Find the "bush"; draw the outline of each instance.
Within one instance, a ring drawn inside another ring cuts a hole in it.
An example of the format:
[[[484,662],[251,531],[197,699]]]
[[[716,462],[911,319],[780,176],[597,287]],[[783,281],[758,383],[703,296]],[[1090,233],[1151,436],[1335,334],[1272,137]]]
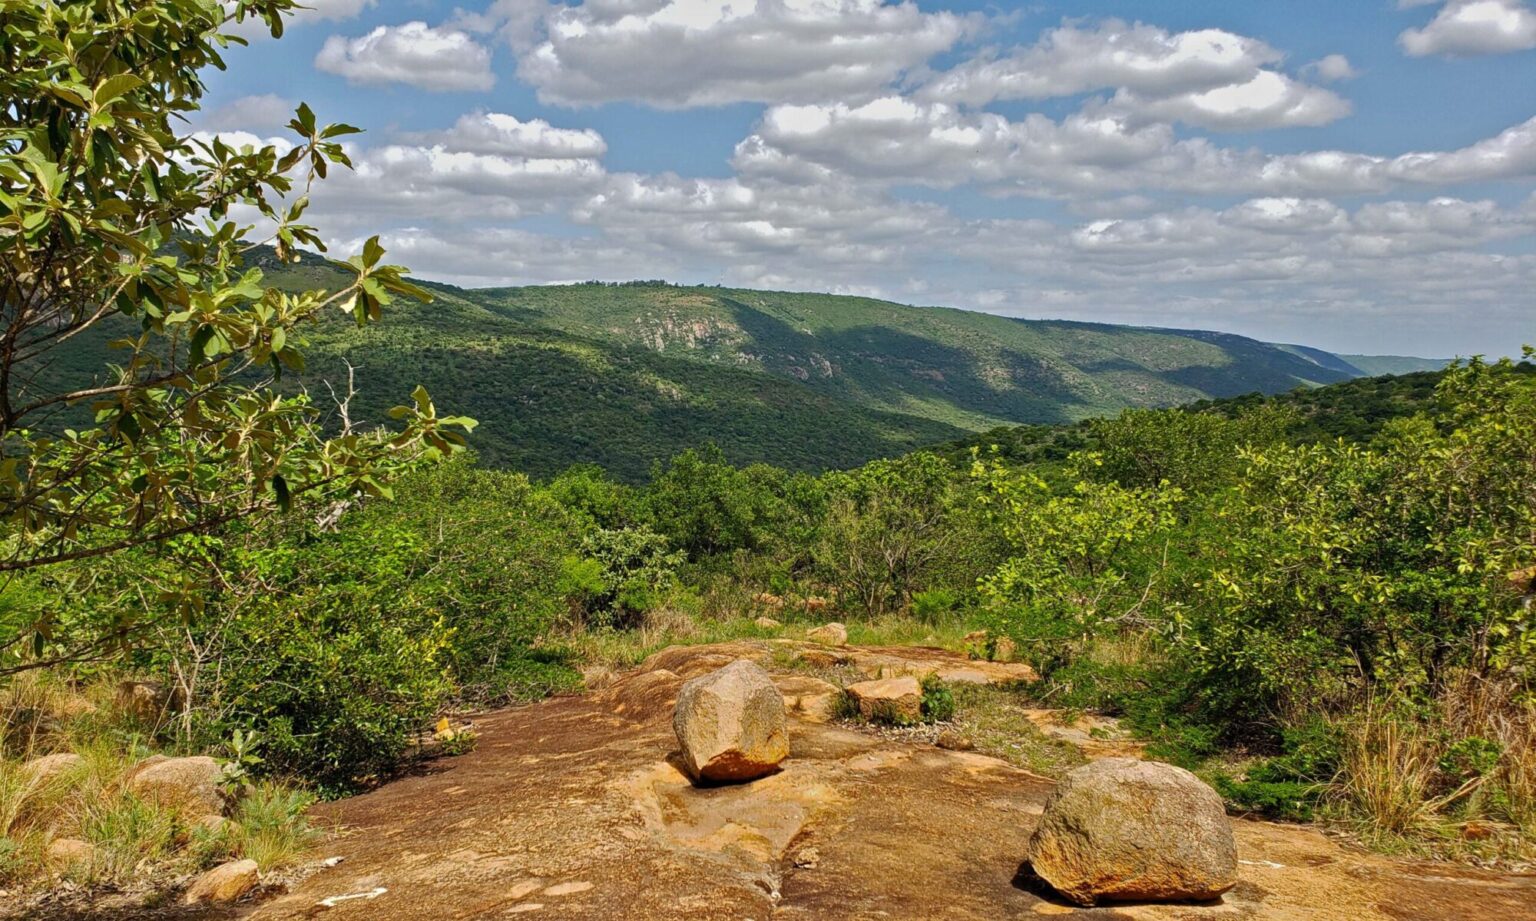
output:
[[[936,674],[931,674],[922,679],[922,714],[925,722],[945,722],[954,718],[956,711],[956,701],[953,692]]]

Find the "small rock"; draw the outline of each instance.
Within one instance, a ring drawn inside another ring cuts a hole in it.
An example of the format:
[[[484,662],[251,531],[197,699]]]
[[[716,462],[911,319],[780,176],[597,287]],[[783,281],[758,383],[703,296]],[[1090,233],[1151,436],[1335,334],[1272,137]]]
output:
[[[200,817],[192,823],[194,828],[199,829],[211,835],[217,835],[222,833],[231,825],[230,820],[221,815],[209,814]]]
[[[1106,901],[1173,901],[1213,899],[1236,885],[1237,861],[1234,837],[1219,794],[1187,771],[1167,764],[1112,757],[1091,763],[1066,774],[1048,800],[1029,847],[1032,871],[1071,902],[1088,907]]]
[[[236,901],[248,893],[260,881],[259,867],[254,860],[244,859],[223,864],[199,876],[188,888],[183,897],[184,904],[192,905],[206,903],[226,903]]]
[[[967,737],[951,729],[946,729],[939,734],[935,741],[935,745],[941,749],[956,751],[971,751],[975,749],[974,743]]]
[[[23,769],[40,784],[46,784],[59,777],[84,766],[85,760],[77,754],[66,752],[39,757],[26,762]]]
[[[60,864],[90,863],[94,859],[95,849],[93,845],[83,840],[72,838],[57,838],[50,842],[46,851],[48,859],[52,862]]]
[[[807,637],[809,641],[824,645],[840,647],[847,645],[848,639],[847,629],[842,623],[832,622],[808,632]]]
[[[993,646],[992,661],[1007,663],[1015,662],[1018,654],[1016,641],[1005,636],[997,639]]]
[[[773,772],[789,753],[786,710],[783,698],[764,669],[749,660],[739,660],[717,671],[686,682],[679,691],[672,722],[681,748],[685,768],[696,781],[725,782],[748,781]]]
[[[776,630],[783,626],[781,622],[767,616],[763,616],[756,619],[754,623],[758,628],[768,630]]]
[[[216,759],[206,756],[189,757],[163,759],[134,770],[128,781],[128,788],[136,795],[168,804],[179,804],[200,809],[203,814],[222,813],[225,801],[219,786],[225,774]]]
[[[594,665],[583,668],[581,672],[584,686],[589,690],[601,690],[612,685],[616,679],[616,673],[609,667],[598,665]]]
[[[116,707],[122,712],[144,722],[158,722],[177,706],[180,695],[168,689],[158,682],[126,680],[119,683],[115,698]]]
[[[857,706],[862,717],[869,720],[904,724],[920,722],[922,714],[922,689],[917,677],[906,676],[861,682],[848,686],[846,690]]]

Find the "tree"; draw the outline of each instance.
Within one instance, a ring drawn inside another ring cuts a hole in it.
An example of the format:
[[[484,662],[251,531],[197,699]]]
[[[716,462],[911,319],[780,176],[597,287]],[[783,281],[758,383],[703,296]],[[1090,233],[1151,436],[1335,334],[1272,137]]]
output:
[[[827,474],[828,509],[815,555],[825,578],[845,592],[863,610],[874,615],[907,605],[959,545],[962,534],[956,526],[957,494],[953,466],[937,455],[921,452],[900,458],[874,461],[856,470]]]
[[[387,478],[404,466],[458,449],[471,420],[438,417],[424,389],[395,411],[397,430],[325,435],[319,410],[304,393],[276,386],[282,375],[303,370],[303,326],[327,310],[346,312],[359,324],[373,322],[395,295],[427,297],[383,259],[377,237],[344,264],[352,276],[341,290],[290,292],[271,284],[242,258],[261,242],[289,261],[299,246],[325,249],[314,228],[301,222],[313,187],[333,165],[351,166],[340,139],[358,130],[343,124],[323,125],[302,105],[289,125],[298,140],[290,146],[233,147],[184,129],[204,92],[201,70],[224,65],[219,52],[242,39],[220,33],[232,23],[259,20],[277,37],[295,0],[101,0],[61,3],[44,0],[0,0],[0,484],[0,573],[15,573],[209,531],[240,518],[359,491],[387,495]],[[111,365],[81,366],[92,346],[116,353]],[[235,214],[248,214],[270,230],[257,243]],[[47,624],[30,631],[38,653],[47,645]]]

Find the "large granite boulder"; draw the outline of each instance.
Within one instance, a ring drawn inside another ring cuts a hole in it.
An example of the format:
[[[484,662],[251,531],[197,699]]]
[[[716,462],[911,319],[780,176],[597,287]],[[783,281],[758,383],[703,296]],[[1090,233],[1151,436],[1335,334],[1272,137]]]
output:
[[[1033,872],[1072,902],[1087,906],[1110,901],[1175,901],[1212,899],[1236,885],[1237,863],[1234,837],[1219,794],[1188,771],[1166,764],[1115,757],[1094,762],[1068,773],[1048,800],[1029,846]]]
[[[751,661],[741,659],[714,672],[687,681],[680,690],[672,719],[686,770],[695,781],[715,783],[748,781],[774,772],[789,753],[785,701],[766,671]]]
[[[205,756],[176,758],[162,758],[134,768],[128,775],[127,786],[137,796],[202,814],[221,813],[225,805],[223,793],[220,786],[224,778],[223,768],[215,759]]]

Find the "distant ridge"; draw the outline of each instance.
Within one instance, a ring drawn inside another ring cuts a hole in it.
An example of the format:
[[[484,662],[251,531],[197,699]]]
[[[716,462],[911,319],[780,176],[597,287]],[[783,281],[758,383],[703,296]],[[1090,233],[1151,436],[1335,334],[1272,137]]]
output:
[[[544,477],[576,463],[598,463],[625,480],[646,479],[654,462],[712,441],[735,463],[767,462],[799,471],[843,467],[1007,425],[1072,422],[1133,407],[1162,407],[1256,392],[1276,393],[1382,373],[1376,359],[1273,344],[1225,332],[1156,329],[1058,320],[1026,320],[941,307],[914,307],[861,297],[643,282],[478,289],[428,283],[437,300],[429,305],[398,303],[381,323],[359,330],[338,312],[310,332],[309,370],[297,385],[325,395],[324,380],[345,380],[346,361],[355,367],[358,392],[351,406],[353,419],[381,420],[418,383],[427,385],[442,412],[475,416],[480,422],[471,442],[484,462]],[[287,287],[336,286],[343,278],[324,258],[310,256],[286,266],[261,249],[250,259]],[[111,358],[105,334],[99,342],[76,341],[75,367],[104,368]],[[1442,362],[1383,357],[1389,368],[1434,368]]]

